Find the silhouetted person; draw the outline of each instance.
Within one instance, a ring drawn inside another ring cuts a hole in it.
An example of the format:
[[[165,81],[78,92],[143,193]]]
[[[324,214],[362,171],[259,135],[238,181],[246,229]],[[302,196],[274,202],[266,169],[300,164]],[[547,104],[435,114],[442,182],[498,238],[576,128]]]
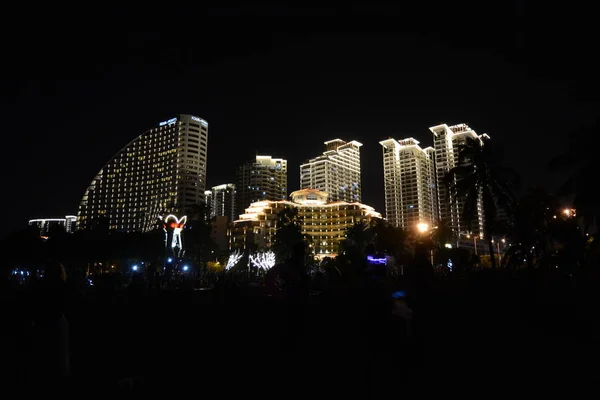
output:
[[[69,326],[65,314],[68,287],[67,283],[66,272],[62,264],[56,261],[51,261],[45,265],[43,277],[34,284],[32,295],[32,319],[33,323],[32,348],[32,363],[31,367],[32,377],[35,382],[53,386],[62,384],[70,375],[69,334]]]

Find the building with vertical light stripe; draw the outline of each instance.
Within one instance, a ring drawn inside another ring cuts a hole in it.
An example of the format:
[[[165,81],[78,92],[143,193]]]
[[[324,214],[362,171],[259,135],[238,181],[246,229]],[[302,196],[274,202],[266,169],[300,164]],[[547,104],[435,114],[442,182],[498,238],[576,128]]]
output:
[[[325,142],[326,150],[322,155],[309,160],[300,166],[300,185],[301,189],[316,189],[327,193],[329,197],[329,201],[361,202],[361,182],[360,151],[361,143],[356,141],[346,142],[340,139],[336,139]]]
[[[134,139],[109,160],[103,168],[98,172],[85,192],[79,206],[77,217],[77,229],[89,229],[94,227],[101,221],[107,222],[109,229],[127,232],[146,232],[157,227],[158,215],[170,213],[182,215],[188,212],[191,206],[204,202],[207,162],[208,122],[196,116],[182,114],[158,124]]]
[[[478,202],[478,215],[475,221],[470,222],[463,219],[462,212],[464,204],[463,199],[456,197],[456,193],[447,187],[444,180],[448,172],[458,164],[459,146],[465,143],[468,137],[479,141],[482,136],[479,135],[466,124],[462,123],[457,125],[449,126],[445,124],[434,126],[429,128],[434,137],[435,160],[437,184],[438,208],[439,218],[450,223],[456,235],[467,233],[479,235],[483,235],[483,209],[480,198]]]
[[[418,223],[425,223],[433,227],[437,219],[436,191],[434,161],[434,150],[431,146],[423,149],[419,146],[419,142],[412,138],[403,139],[398,141],[391,138],[380,142],[383,148],[385,203],[386,219],[392,225],[407,230],[416,229]]]

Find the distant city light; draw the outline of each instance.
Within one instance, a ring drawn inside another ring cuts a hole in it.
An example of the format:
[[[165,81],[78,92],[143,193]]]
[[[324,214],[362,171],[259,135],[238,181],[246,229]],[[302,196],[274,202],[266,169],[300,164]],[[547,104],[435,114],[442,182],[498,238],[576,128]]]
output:
[[[452,244],[448,243],[446,243],[445,246],[445,248],[452,249]]]

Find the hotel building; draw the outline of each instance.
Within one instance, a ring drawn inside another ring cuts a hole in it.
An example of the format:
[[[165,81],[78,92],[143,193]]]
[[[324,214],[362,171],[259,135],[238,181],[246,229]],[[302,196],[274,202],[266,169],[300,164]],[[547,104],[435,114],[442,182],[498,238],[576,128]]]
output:
[[[287,199],[287,160],[279,158],[273,158],[270,156],[261,156],[257,155],[255,159],[249,161],[239,166],[238,170],[236,190],[237,205],[236,208],[237,212],[242,212],[252,203],[265,200],[275,201]],[[236,215],[233,220],[238,219]]]
[[[372,207],[356,202],[351,203],[343,201],[328,202],[328,193],[314,189],[303,189],[291,193],[291,201],[261,201],[252,203],[233,225],[230,231],[229,244],[230,249],[269,248],[273,243],[277,229],[278,213],[285,208],[297,208],[301,222],[302,233],[311,238],[310,244],[313,254],[318,257],[333,257],[337,255],[340,243],[345,239],[347,229],[357,222],[364,221],[368,223],[372,218],[381,218],[381,214],[375,211]]]
[[[209,205],[210,211],[210,217],[219,217],[223,216],[228,217],[230,222],[234,221],[238,216],[236,213],[236,186],[230,183],[214,186],[210,192],[206,191],[211,194],[207,199],[207,205]]]
[[[336,139],[325,142],[326,150],[322,155],[309,160],[300,166],[300,185],[302,189],[316,189],[328,193],[330,201],[361,202],[361,180],[360,157],[360,148],[362,144],[356,141],[346,142],[340,139]]]
[[[107,221],[109,229],[130,232],[144,232],[156,228],[159,215],[169,213],[181,215],[189,211],[189,207],[204,201],[207,159],[208,122],[198,117],[183,114],[158,124],[134,139],[109,160],[103,168],[98,172],[85,192],[79,206],[77,217],[78,229],[91,229],[101,220]]]
[[[392,138],[379,142],[383,147],[384,181],[386,216],[387,221],[394,226],[408,230],[415,229],[419,223],[426,223],[432,228],[436,222],[437,218],[436,186],[435,181],[434,156],[434,150],[431,146],[423,149],[419,146],[419,142],[413,138],[409,138],[398,141]]]
[[[465,123],[452,126],[444,124],[434,126],[429,128],[434,137],[435,161],[437,185],[437,197],[439,218],[450,223],[456,235],[469,233],[480,235],[483,233],[483,208],[480,198],[478,202],[478,215],[475,221],[472,221],[470,228],[468,221],[465,221],[462,215],[464,204],[463,199],[457,198],[455,191],[448,188],[444,181],[446,174],[457,165],[458,161],[459,146],[465,143],[468,137],[479,141],[482,136],[479,135]]]

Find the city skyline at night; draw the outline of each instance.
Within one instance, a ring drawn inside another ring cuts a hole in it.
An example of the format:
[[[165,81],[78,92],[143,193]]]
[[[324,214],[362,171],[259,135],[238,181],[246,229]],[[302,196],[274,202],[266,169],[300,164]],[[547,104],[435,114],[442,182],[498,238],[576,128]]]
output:
[[[155,122],[167,120],[180,113],[198,115],[211,125],[206,188],[235,180],[237,165],[261,153],[288,159],[288,192],[300,188],[299,167],[305,160],[321,153],[320,144],[335,137],[361,142],[361,201],[383,211],[385,207],[380,140],[412,137],[425,147],[434,145],[428,126],[464,123],[490,135],[504,155],[506,165],[522,174],[524,188],[535,184],[554,192],[567,176],[548,171],[548,162],[565,149],[564,136],[596,122],[596,91],[586,54],[575,52],[562,35],[537,32],[483,32],[476,36],[460,32],[426,33],[330,31],[289,26],[237,35],[226,25],[205,24],[197,33],[211,39],[199,43],[194,36],[173,33],[129,33],[83,32],[87,45],[72,53],[73,37],[51,32],[8,49],[21,66],[10,71],[3,97],[2,115],[8,153],[1,161],[5,177],[9,213],[0,236],[22,228],[30,219],[74,214],[90,181],[112,155]],[[549,65],[546,54],[563,54]],[[55,60],[40,68],[39,59]],[[28,161],[22,160],[25,148]]]

